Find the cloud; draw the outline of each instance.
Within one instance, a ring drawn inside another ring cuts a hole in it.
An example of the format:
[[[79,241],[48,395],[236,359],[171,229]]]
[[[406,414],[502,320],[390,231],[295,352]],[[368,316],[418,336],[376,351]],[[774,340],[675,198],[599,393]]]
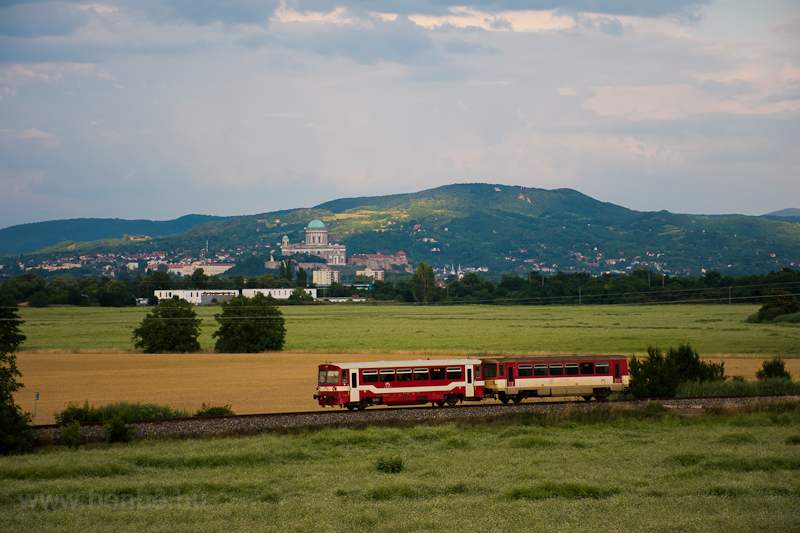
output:
[[[53,1],[54,2],[36,2],[20,4],[12,4],[0,8],[0,35],[19,37],[32,38],[47,36],[61,36],[70,34],[87,22],[87,16],[84,11],[69,3]]]

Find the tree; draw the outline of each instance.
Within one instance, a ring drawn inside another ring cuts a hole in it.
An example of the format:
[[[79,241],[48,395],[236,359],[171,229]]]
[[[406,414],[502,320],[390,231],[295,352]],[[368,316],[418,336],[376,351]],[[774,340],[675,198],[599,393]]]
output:
[[[764,304],[758,311],[758,318],[759,322],[768,322],[773,320],[779,316],[786,314],[793,314],[800,311],[800,303],[792,293],[784,291],[774,290],[768,295]]]
[[[290,303],[295,304],[306,302],[313,302],[314,298],[309,294],[308,294],[304,288],[300,287],[296,287],[292,292],[288,299]]]
[[[791,379],[791,375],[785,368],[785,362],[780,358],[774,358],[773,360],[762,362],[762,369],[756,372],[756,378],[760,381],[774,378],[787,379]]]
[[[164,299],[160,301],[153,311],[147,315],[133,333],[136,348],[140,348],[146,353],[159,353],[176,352],[183,353],[199,351],[200,347],[198,340],[201,320],[197,318],[196,314],[191,304],[185,300]]]
[[[17,308],[4,300],[0,299],[0,454],[6,455],[14,453],[19,453],[29,450],[32,446],[34,435],[29,425],[31,418],[30,413],[24,413],[14,401],[13,393],[23,387],[17,380],[22,375],[16,364],[16,352],[26,337],[21,332],[19,328],[23,322],[17,315]]]
[[[423,303],[427,303],[432,300],[432,297],[435,286],[435,280],[432,267],[427,262],[420,262],[412,279],[413,287],[412,291],[417,302]]]
[[[669,348],[665,355],[658,347],[647,347],[648,355],[646,359],[640,360],[633,356],[629,365],[630,377],[630,392],[636,397],[669,397],[674,395],[678,386],[682,383],[690,381],[725,381],[724,363],[715,364],[702,362],[697,352],[688,344],[680,344],[678,348]]]
[[[219,323],[221,327],[211,336],[217,339],[214,351],[222,353],[255,353],[273,350],[281,350],[285,342],[285,320],[280,311],[272,303],[274,299],[258,294],[252,298],[241,296],[233,298],[229,301],[222,304],[222,314],[215,314],[215,318]]]

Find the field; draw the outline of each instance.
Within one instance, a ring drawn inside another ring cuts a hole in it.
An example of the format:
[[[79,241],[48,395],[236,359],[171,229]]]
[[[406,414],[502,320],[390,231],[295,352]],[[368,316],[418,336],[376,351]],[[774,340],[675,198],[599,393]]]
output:
[[[600,412],[594,419],[515,417],[502,421],[400,428],[333,429],[285,435],[267,434],[246,438],[153,442],[53,451],[24,457],[0,458],[0,529],[7,531],[163,531],[360,531],[378,532],[525,531],[743,531],[783,532],[800,530],[800,413],[797,404],[783,411],[655,420],[657,408],[626,418]],[[378,470],[378,465],[402,467],[396,474]]]
[[[580,352],[634,355],[645,353],[648,344],[666,347],[689,341],[701,355],[750,355],[800,357],[800,326],[748,324],[744,319],[757,311],[758,305],[656,305],[573,306],[429,306],[356,304],[344,305],[282,307],[286,322],[287,333],[285,350],[330,353],[379,352],[413,352],[429,354],[534,353]],[[147,313],[147,308],[22,308],[19,313],[25,321],[22,330],[28,337],[22,350],[67,351],[133,351],[131,333]],[[213,351],[212,333],[218,328],[213,315],[220,312],[219,307],[197,307],[198,316],[203,319],[200,341],[204,350]]]
[[[800,327],[748,324],[743,321],[758,308],[753,306],[579,306],[527,307],[469,306],[438,307],[358,305],[283,308],[287,330],[287,352],[260,354],[212,354],[215,306],[196,308],[205,321],[201,342],[206,351],[198,354],[143,354],[132,351],[131,331],[145,315],[146,309],[54,308],[21,308],[27,340],[17,358],[25,387],[14,396],[25,411],[36,412],[36,423],[53,423],[53,413],[64,409],[69,402],[103,404],[119,401],[163,403],[194,412],[201,404],[230,405],[238,414],[314,410],[315,366],[326,361],[356,361],[492,353],[547,353],[582,352],[642,355],[650,343],[665,348],[689,341],[705,359],[725,361],[727,374],[753,378],[763,359],[778,355],[787,359],[787,369],[800,378]],[[40,392],[40,402],[34,403],[34,392]]]

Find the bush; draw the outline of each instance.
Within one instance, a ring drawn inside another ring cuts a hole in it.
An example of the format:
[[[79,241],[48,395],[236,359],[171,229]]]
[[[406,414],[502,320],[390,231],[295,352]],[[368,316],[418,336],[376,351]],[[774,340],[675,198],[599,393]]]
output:
[[[800,303],[792,293],[784,291],[774,290],[766,297],[765,302],[758,312],[758,320],[761,322],[771,322],[783,315],[790,315],[800,312]]]
[[[648,347],[648,355],[646,359],[640,360],[633,356],[629,366],[630,376],[630,384],[629,391],[635,397],[669,397],[675,395],[677,389],[682,383],[695,382],[721,382],[725,380],[724,369],[724,363],[717,364],[700,361],[699,354],[688,344],[680,344],[678,348],[669,348],[665,355],[658,347]]]
[[[756,378],[760,381],[774,378],[787,379],[791,379],[791,375],[785,368],[785,362],[780,358],[774,358],[773,360],[762,362],[762,369],[756,372]]]
[[[101,422],[120,416],[127,420],[139,420],[169,418],[184,418],[189,416],[187,411],[173,409],[171,406],[148,403],[138,403],[119,402],[98,407],[90,406],[88,400],[81,406],[70,402],[65,410],[54,415],[57,424],[66,425],[75,421],[82,422]]]
[[[78,448],[81,444],[80,423],[76,420],[69,424],[61,427],[62,436],[61,437],[61,441],[63,445],[74,448]]]
[[[235,412],[232,410],[230,405],[220,406],[208,406],[204,403],[202,403],[202,408],[197,411],[193,416],[196,417],[223,416],[235,415]]]
[[[197,318],[196,314],[190,303],[185,300],[174,300],[170,299],[160,301],[159,305],[151,312],[147,314],[139,326],[133,330],[133,338],[136,348],[140,348],[146,353],[165,353],[171,352],[184,353],[200,351],[199,337],[201,320]]]
[[[377,459],[375,465],[376,469],[380,472],[389,473],[398,473],[402,471],[404,467],[404,463],[402,458],[398,457],[381,457]]]
[[[126,420],[122,415],[118,414],[102,426],[107,443],[126,442],[132,440],[136,433],[136,428],[126,426]]]

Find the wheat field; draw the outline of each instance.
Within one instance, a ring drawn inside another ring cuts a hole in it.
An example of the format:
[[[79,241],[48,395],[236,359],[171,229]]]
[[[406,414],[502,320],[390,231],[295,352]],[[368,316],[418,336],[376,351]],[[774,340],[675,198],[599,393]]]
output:
[[[71,402],[83,403],[86,399],[95,406],[121,401],[164,404],[194,413],[204,402],[208,405],[229,405],[238,414],[293,412],[317,410],[319,406],[313,398],[315,392],[317,367],[321,363],[425,358],[423,354],[385,353],[324,354],[300,352],[284,352],[253,354],[216,354],[212,353],[182,354],[100,353],[21,352],[17,356],[25,387],[14,395],[22,409],[36,415],[36,424],[54,423],[54,413],[62,410]],[[715,362],[724,361],[726,374],[743,376],[752,380],[764,357],[744,358],[707,358]],[[800,376],[800,359],[787,359],[785,365],[795,378]],[[40,392],[39,402],[35,401],[35,392]]]

